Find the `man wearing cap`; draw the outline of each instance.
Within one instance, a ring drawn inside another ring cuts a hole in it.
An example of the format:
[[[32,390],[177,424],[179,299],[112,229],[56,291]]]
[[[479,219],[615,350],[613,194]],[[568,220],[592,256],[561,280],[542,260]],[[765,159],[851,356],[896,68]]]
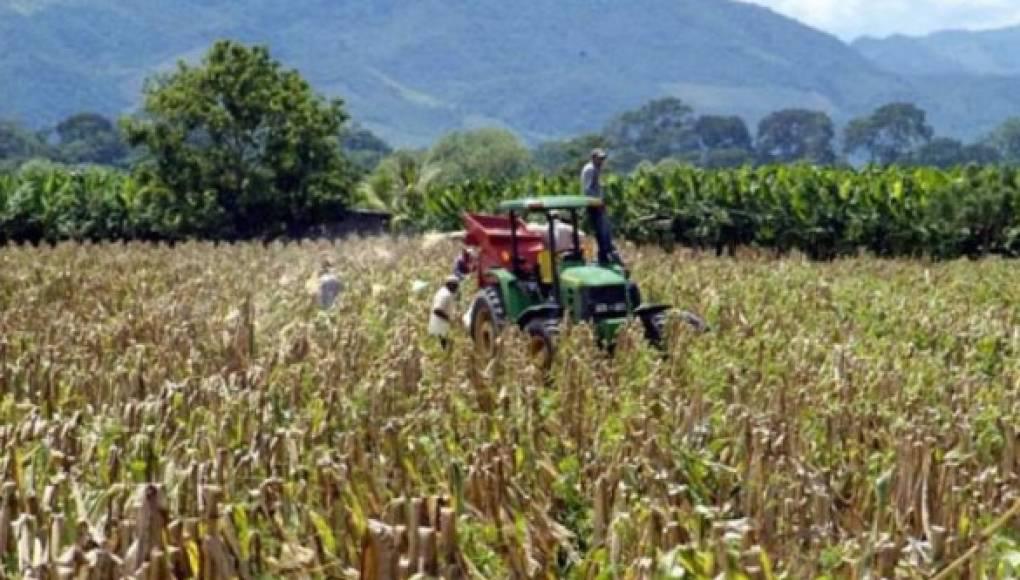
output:
[[[622,263],[613,243],[611,227],[604,207],[605,200],[600,181],[601,168],[607,156],[604,150],[595,148],[592,152],[590,162],[584,166],[581,176],[582,191],[585,196],[597,198],[603,201],[603,207],[588,208],[589,219],[598,245],[598,260],[600,264],[617,263]]]

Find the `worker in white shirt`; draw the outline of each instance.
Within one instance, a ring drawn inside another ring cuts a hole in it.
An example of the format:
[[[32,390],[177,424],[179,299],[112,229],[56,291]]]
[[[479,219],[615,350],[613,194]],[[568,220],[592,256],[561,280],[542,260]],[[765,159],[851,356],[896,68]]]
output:
[[[444,351],[450,347],[449,333],[453,316],[453,312],[455,301],[459,288],[460,280],[455,276],[450,276],[434,295],[428,329],[430,336],[437,337]]]

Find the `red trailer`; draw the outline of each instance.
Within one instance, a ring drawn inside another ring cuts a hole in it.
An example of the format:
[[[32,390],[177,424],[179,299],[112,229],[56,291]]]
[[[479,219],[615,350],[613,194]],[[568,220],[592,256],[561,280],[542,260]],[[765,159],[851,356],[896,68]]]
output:
[[[466,213],[463,217],[466,231],[465,244],[479,248],[477,268],[480,286],[486,286],[484,274],[493,268],[515,269],[511,265],[515,240],[518,257],[517,270],[523,273],[537,273],[539,256],[545,249],[545,237],[540,233],[530,230],[519,216],[512,225],[510,217]]]

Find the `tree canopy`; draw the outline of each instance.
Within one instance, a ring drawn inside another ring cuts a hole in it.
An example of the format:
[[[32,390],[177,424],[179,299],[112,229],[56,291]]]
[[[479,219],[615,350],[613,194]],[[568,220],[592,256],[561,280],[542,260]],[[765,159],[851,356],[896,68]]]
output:
[[[1001,159],[999,152],[994,148],[981,143],[966,145],[957,139],[939,137],[918,148],[910,159],[911,164],[931,167],[946,168],[973,163],[983,165],[997,164]]]
[[[753,163],[752,149],[753,145],[751,134],[744,120],[736,116],[725,116],[707,115],[699,117],[695,125],[695,131],[699,139],[701,152],[700,165],[707,167],[731,167]]]
[[[583,167],[587,162],[592,151],[597,148],[607,148],[608,144],[605,137],[596,133],[591,133],[568,139],[542,143],[535,150],[533,155],[536,164],[539,169],[547,174],[575,176],[579,175]]]
[[[514,134],[504,129],[486,128],[470,131],[450,133],[436,142],[427,155],[426,162],[439,168],[441,181],[447,183],[486,179],[499,181],[515,179],[524,176],[532,167],[532,157],[529,151]]]
[[[604,129],[603,134],[612,152],[611,164],[620,171],[629,171],[642,161],[654,162],[671,157],[682,158],[699,153],[699,138],[695,128],[696,119],[692,108],[681,100],[673,97],[668,97],[652,101],[636,110],[626,112],[613,119]]]
[[[0,120],[0,166],[13,166],[37,156],[42,156],[48,154],[46,145],[37,134],[31,132],[17,122],[5,120]]]
[[[58,158],[63,161],[75,164],[122,165],[126,162],[129,150],[114,122],[99,114],[86,112],[70,116],[58,124],[55,129],[58,140]]]
[[[699,117],[695,125],[695,130],[703,150],[724,149],[750,150],[752,146],[752,137],[744,120],[736,116],[725,116],[708,115]]]
[[[823,112],[800,109],[787,109],[770,114],[759,123],[757,139],[757,156],[761,163],[786,163],[802,161],[818,164],[832,164],[836,158],[832,143],[835,136],[833,121]]]
[[[926,112],[911,103],[892,103],[876,109],[871,115],[851,121],[844,130],[844,150],[847,155],[863,154],[872,162],[882,165],[888,165],[907,160],[920,148],[929,143],[935,134],[932,128],[927,122]]]
[[[984,142],[987,145],[992,147],[997,150],[1004,162],[1015,164],[1020,163],[1020,117],[1015,117],[1007,120],[988,137]]]
[[[131,145],[143,147],[148,156],[141,173],[167,196],[168,220],[184,234],[194,231],[214,231],[226,238],[274,235],[328,219],[342,211],[352,186],[353,170],[341,154],[338,137],[347,118],[342,101],[319,98],[296,71],[284,69],[265,48],[220,40],[207,53],[198,67],[180,63],[174,73],[156,79],[146,87],[143,114],[123,123]]]
[[[388,143],[371,131],[356,123],[351,123],[343,128],[341,132],[341,146],[348,159],[358,168],[364,172],[372,172],[382,159],[394,152]]]

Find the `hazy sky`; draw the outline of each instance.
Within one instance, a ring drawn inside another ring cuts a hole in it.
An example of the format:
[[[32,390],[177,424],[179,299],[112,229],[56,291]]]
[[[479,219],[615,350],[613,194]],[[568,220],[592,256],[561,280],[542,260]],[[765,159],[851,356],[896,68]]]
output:
[[[921,34],[949,28],[981,29],[1002,27],[1020,23],[1020,0],[744,0],[767,6],[777,11],[849,40],[862,35],[883,36],[896,33],[911,34]]]

